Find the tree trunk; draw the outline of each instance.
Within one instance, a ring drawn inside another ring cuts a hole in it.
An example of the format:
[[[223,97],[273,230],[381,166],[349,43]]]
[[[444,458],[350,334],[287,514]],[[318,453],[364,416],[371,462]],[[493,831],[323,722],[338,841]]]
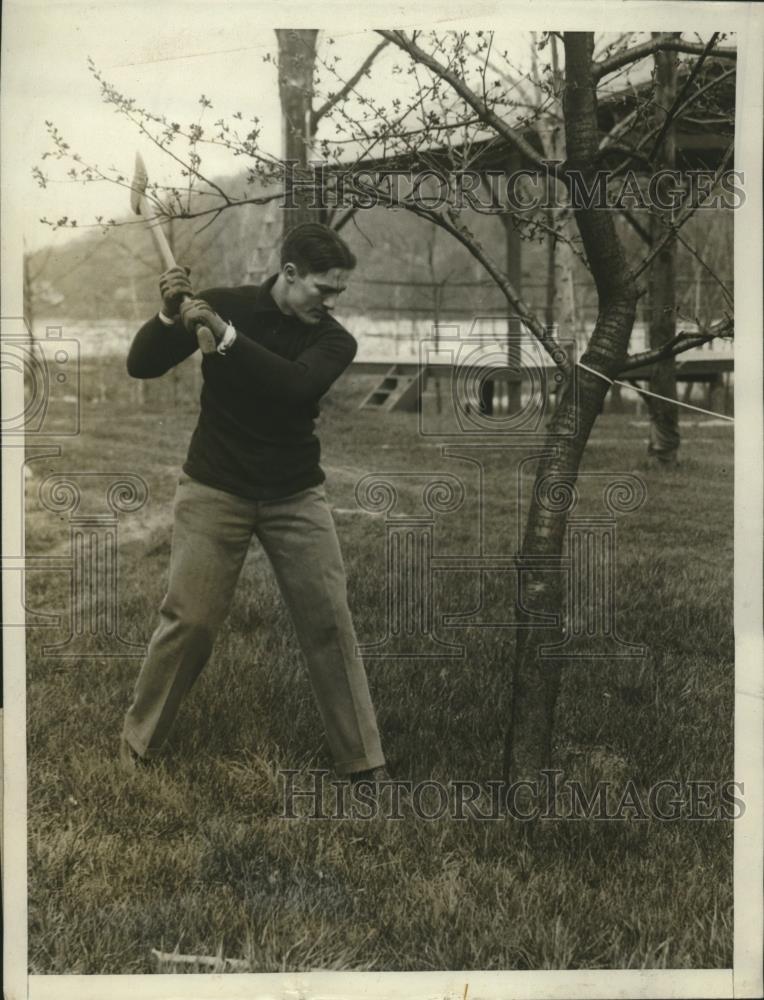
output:
[[[303,222],[323,221],[323,216],[308,167],[312,139],[311,126],[314,90],[313,79],[318,31],[314,29],[276,29],[278,45],[278,64],[279,90],[282,118],[282,156],[287,166],[285,180],[285,209],[283,215],[283,234]]]
[[[557,258],[559,277],[557,282],[556,315],[560,339],[575,341],[577,351],[581,332],[582,321],[579,320],[576,298],[576,262],[574,253],[569,244],[562,242],[557,246]]]
[[[547,242],[545,293],[545,323],[548,329],[554,328],[555,320],[555,302],[557,294],[556,266],[556,240],[549,235]],[[547,212],[547,224],[551,230],[555,224],[554,210],[550,208]]]
[[[661,347],[675,336],[675,296],[676,240],[671,240],[652,263],[649,276],[649,344],[651,348]],[[662,465],[677,465],[680,442],[678,408],[671,403],[645,396],[650,418],[649,456]],[[668,52],[659,52],[655,54],[656,108],[656,126],[661,127],[676,95],[676,54]],[[650,384],[651,391],[671,399],[676,399],[676,369],[674,357],[656,363]],[[676,160],[675,151],[675,130],[673,123],[667,129],[662,150],[658,150],[655,169],[674,169]],[[664,236],[672,215],[671,209],[662,209],[656,206],[651,213],[651,236],[656,243]]]
[[[589,435],[609,388],[606,380],[577,367],[576,376],[566,384],[548,431],[547,454],[538,463],[531,506],[519,557],[524,608],[532,612],[556,615],[560,624],[546,629],[518,629],[513,667],[511,721],[506,743],[505,778],[513,780],[538,777],[538,772],[551,762],[553,723],[560,678],[560,662],[539,656],[541,646],[561,639],[563,593],[559,568],[569,507],[551,495],[550,484],[561,484],[563,494],[574,484]],[[598,317],[582,362],[611,378],[616,377],[625,358],[636,311],[636,289],[610,212],[577,207],[575,216],[598,295]],[[592,33],[565,33],[566,73],[564,100],[567,166],[582,172],[590,185],[598,142],[595,87],[592,77]]]
[[[578,353],[578,326],[575,295],[575,257],[570,245],[565,238],[559,241],[549,239],[547,246],[547,265],[545,323],[549,327],[556,323],[559,336],[566,341],[575,341]],[[563,119],[562,98],[564,79],[558,56],[558,38],[551,34],[548,43],[551,56],[552,78],[552,94],[548,97],[541,87],[537,87],[537,100],[541,103],[551,98],[549,119],[543,116],[537,123],[538,134],[545,157],[552,162],[562,162],[564,158],[564,136],[559,122]],[[563,236],[572,236],[573,219],[564,217],[551,207],[547,212],[547,225],[551,228],[559,227]]]

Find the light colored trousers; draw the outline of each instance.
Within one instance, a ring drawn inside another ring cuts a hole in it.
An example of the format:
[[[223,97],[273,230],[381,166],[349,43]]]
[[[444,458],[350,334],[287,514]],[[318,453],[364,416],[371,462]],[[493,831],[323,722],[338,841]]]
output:
[[[272,501],[252,501],[200,483],[184,474],[180,478],[175,499],[173,536],[168,591],[160,607],[160,622],[153,635],[135,686],[133,701],[125,716],[124,737],[138,755],[149,755],[163,744],[183,700],[210,656],[217,631],[227,615],[252,535],[256,535],[270,560],[308,666],[310,680],[326,732],[336,771],[341,774],[376,767],[385,763],[364,667],[356,649],[356,638],[347,601],[346,576],[332,515],[322,486],[313,487],[292,496]]]

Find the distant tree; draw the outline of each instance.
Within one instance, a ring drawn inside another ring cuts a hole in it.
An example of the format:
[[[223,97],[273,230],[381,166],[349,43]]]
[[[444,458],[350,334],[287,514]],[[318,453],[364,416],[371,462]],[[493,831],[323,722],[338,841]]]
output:
[[[277,68],[282,120],[282,157],[289,166],[285,179],[287,202],[295,206],[284,211],[284,231],[306,221],[323,221],[320,207],[310,207],[310,195],[307,170],[313,142],[313,133],[317,122],[314,118],[314,84],[317,29],[276,29],[278,48]]]

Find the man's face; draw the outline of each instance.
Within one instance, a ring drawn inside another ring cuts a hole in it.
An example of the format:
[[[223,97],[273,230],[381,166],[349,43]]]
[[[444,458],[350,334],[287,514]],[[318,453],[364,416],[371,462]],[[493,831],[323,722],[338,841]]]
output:
[[[309,272],[301,276],[294,265],[289,263],[284,265],[283,272],[285,280],[285,297],[284,304],[289,312],[306,324],[316,325],[335,308],[337,298],[346,287],[349,272],[340,268],[334,268],[322,273]]]

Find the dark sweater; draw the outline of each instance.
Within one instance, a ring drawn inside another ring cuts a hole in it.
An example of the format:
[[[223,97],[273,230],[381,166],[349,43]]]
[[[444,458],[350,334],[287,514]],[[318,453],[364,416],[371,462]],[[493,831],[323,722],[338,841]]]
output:
[[[277,277],[272,275],[261,287],[212,288],[198,293],[225,320],[233,324],[238,335],[226,354],[202,355],[203,384],[199,419],[190,443],[184,471],[198,481],[250,499],[265,500],[288,496],[323,482],[324,474],[320,467],[320,444],[314,432],[319,400],[354,358],[357,348],[356,339],[329,315],[314,327],[281,312],[269,292]],[[187,332],[180,322],[168,328],[156,316],[141,327],[133,339],[126,362],[129,375],[139,378],[159,377],[197,350],[196,336]]]

